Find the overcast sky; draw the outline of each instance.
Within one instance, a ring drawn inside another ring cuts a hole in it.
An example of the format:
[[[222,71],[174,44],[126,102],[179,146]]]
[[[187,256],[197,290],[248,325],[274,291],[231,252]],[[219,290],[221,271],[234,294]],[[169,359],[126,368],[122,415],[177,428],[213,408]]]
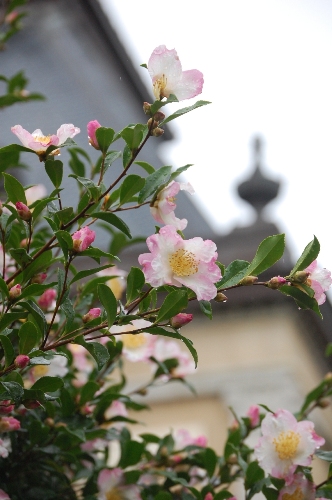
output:
[[[195,199],[209,216],[214,229],[221,233],[227,233],[236,225],[250,224],[252,215],[246,203],[241,203],[234,194],[235,186],[250,175],[250,150],[253,137],[258,134],[264,138],[264,159],[266,175],[283,183],[281,194],[276,202],[271,203],[270,216],[286,234],[292,255],[295,259],[315,234],[321,242],[322,249],[319,261],[325,267],[332,269],[331,203],[332,131],[332,78],[331,59],[332,37],[332,1],[325,0],[209,0],[197,5],[188,0],[169,0],[164,3],[148,0],[100,0],[146,85],[151,85],[147,71],[137,65],[147,62],[152,51],[158,45],[165,44],[169,49],[176,48],[184,70],[196,68],[203,72],[205,80],[203,92],[197,99],[181,102],[181,107],[189,105],[199,99],[213,101],[210,105],[199,109],[172,122],[176,139],[163,150],[164,163],[177,167],[189,163],[194,163],[187,176],[196,191]],[[167,111],[172,113],[176,108],[172,105]]]

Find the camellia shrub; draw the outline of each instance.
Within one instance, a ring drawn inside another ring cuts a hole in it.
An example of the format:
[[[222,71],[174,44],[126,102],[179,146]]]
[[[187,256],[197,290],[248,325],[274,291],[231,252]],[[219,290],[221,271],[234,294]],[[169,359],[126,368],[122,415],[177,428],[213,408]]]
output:
[[[332,452],[318,450],[326,441],[315,432],[314,425],[308,418],[313,408],[326,406],[326,397],[332,394],[332,376],[327,376],[306,398],[303,405],[295,415],[286,410],[253,405],[243,417],[237,417],[229,430],[223,455],[219,456],[203,436],[191,436],[185,429],[162,437],[147,432],[134,439],[126,426],[135,424],[133,413],[146,407],[137,396],[145,394],[150,387],[181,380],[194,371],[198,357],[194,346],[182,329],[195,318],[188,311],[188,303],[196,300],[207,317],[212,315],[211,300],[217,308],[224,301],[226,290],[248,286],[263,286],[292,297],[297,308],[311,309],[320,316],[319,305],[325,301],[325,292],[332,283],[330,272],[317,267],[319,244],[316,238],[311,241],[287,276],[271,276],[268,281],[259,281],[259,276],[283,256],[285,245],[284,234],[272,235],[261,243],[252,261],[234,260],[227,268],[219,261],[215,242],[199,237],[185,239],[186,220],[175,217],[176,197],[182,189],[193,193],[192,185],[176,180],[188,166],[174,170],[166,165],[158,169],[138,159],[146,143],[161,136],[167,123],[208,103],[201,100],[166,117],[162,106],[194,97],[202,91],[203,77],[199,70],[183,71],[177,52],[162,45],[154,50],[147,64],[156,102],[143,104],[142,122],[116,131],[93,120],[87,124],[86,141],[101,154],[94,164],[86,151],[77,147],[73,139],[81,130],[72,124],[62,124],[53,135],[45,136],[39,128],[31,133],[16,124],[11,128],[17,142],[0,149],[0,160],[4,186],[0,219],[0,288],[1,298],[0,333],[0,499],[168,500],[173,499],[221,500],[233,497],[233,483],[243,484],[243,498],[250,499],[259,493],[269,500],[296,500],[332,497],[331,475],[318,486],[312,481],[311,466],[314,456],[332,463]],[[118,215],[123,209],[136,210],[147,204],[159,227],[146,240],[146,252],[137,256],[137,263],[126,273],[113,249],[131,245],[131,229]],[[44,168],[53,186],[49,193],[43,186],[23,186],[15,176],[14,168],[23,152],[31,153],[37,169]],[[123,366],[124,357],[131,362],[143,361],[149,365],[151,376],[145,386],[129,392]],[[63,205],[63,162],[58,158],[62,147],[68,148],[72,173],[79,195],[77,205]],[[15,104],[28,96],[21,87],[16,101],[9,84],[8,93],[1,97],[4,106]],[[124,167],[110,185],[105,180],[105,173],[117,159]],[[94,228],[100,224],[109,228],[110,243],[98,241]],[[6,12],[7,33],[17,21],[11,2]],[[246,439],[259,427],[261,432],[253,449]],[[111,443],[117,443],[120,452],[115,464]],[[142,176],[130,172],[134,164],[142,167]],[[84,163],[92,168],[88,176]]]

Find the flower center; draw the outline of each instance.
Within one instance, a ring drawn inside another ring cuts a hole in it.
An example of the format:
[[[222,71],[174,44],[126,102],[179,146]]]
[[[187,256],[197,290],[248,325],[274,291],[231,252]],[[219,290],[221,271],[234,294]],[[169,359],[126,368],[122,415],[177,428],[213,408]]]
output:
[[[165,90],[167,83],[167,79],[165,75],[163,74],[161,77],[156,80],[153,84],[153,92],[156,98],[156,99],[160,100],[161,98],[166,97],[163,93],[164,89]]]
[[[47,365],[36,365],[32,370],[33,376],[36,377],[40,377],[44,376],[48,373],[49,369],[49,366]]]
[[[45,145],[49,144],[50,140],[50,135],[46,136],[33,136],[35,141],[40,143],[44,145]]]
[[[295,491],[292,494],[286,493],[282,495],[282,500],[303,500],[304,498],[304,496],[303,492],[300,487],[297,487]]]
[[[125,348],[129,349],[137,349],[143,346],[147,341],[145,336],[142,332],[137,334],[125,334],[121,335],[121,339]]]
[[[282,431],[277,438],[273,439],[273,443],[280,460],[285,460],[294,458],[297,452],[298,445],[300,440],[300,436],[297,432],[291,431],[286,432]]]
[[[198,273],[198,264],[193,253],[187,251],[183,249],[179,249],[169,257],[169,263],[172,270],[177,276],[189,276]]]
[[[112,489],[107,492],[106,492],[105,496],[106,500],[122,500],[123,497],[122,496],[117,488],[112,488]]]

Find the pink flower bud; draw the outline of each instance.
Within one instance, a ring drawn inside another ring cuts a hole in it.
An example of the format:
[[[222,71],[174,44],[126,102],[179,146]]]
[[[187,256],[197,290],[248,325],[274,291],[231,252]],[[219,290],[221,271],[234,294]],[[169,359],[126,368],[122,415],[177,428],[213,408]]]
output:
[[[205,495],[204,500],[213,500],[213,496],[211,492],[209,492]]]
[[[16,367],[22,369],[26,367],[29,363],[30,359],[28,355],[26,355],[20,354],[22,355],[19,355],[15,358],[14,363]]]
[[[83,316],[83,322],[86,323],[93,320],[94,319],[100,317],[101,313],[101,309],[99,308],[93,308],[89,310],[88,313]]]
[[[81,252],[87,249],[95,239],[95,232],[88,227],[86,226],[77,231],[72,235],[73,243],[73,247],[74,251],[79,252]]]
[[[287,280],[284,278],[280,276],[276,276],[272,278],[267,282],[266,286],[272,289],[277,289],[287,283]]]
[[[87,130],[89,142],[89,144],[93,147],[98,150],[100,150],[100,149],[96,136],[96,130],[101,127],[100,123],[96,120],[92,120],[94,121],[90,121],[87,125]]]
[[[170,324],[175,328],[180,328],[191,322],[193,318],[193,314],[183,313],[179,313],[171,319]]]
[[[57,295],[57,291],[54,289],[48,289],[42,294],[38,300],[38,305],[44,310],[46,310],[50,308]]]
[[[32,215],[32,214],[28,206],[21,202],[17,202],[16,205],[17,212],[20,218],[25,221],[29,221],[31,219]]]
[[[251,405],[248,410],[246,414],[250,421],[250,426],[253,428],[258,426],[260,422],[260,410],[258,406],[256,405]]]
[[[47,278],[47,274],[45,273],[41,273],[34,276],[31,281],[32,284],[42,284],[45,280]]]
[[[17,298],[21,295],[21,285],[19,284],[15,285],[9,290],[9,296],[10,300],[13,300]]]
[[[20,421],[16,419],[13,417],[1,417],[0,420],[0,432],[7,432],[16,430],[20,429]]]
[[[14,410],[15,406],[14,404],[11,404],[11,400],[4,400],[0,401],[0,415],[6,415],[10,413]]]

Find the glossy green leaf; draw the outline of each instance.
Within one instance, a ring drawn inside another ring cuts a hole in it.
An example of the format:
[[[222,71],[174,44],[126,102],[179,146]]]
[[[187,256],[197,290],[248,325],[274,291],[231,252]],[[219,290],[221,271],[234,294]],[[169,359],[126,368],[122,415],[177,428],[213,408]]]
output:
[[[162,305],[160,309],[157,317],[156,322],[160,322],[163,320],[167,320],[171,318],[179,313],[187,307],[188,301],[187,292],[182,290],[176,290],[168,294]]]
[[[210,302],[209,301],[201,300],[199,303],[200,308],[204,315],[208,317],[211,321],[212,319],[212,307]]]
[[[5,357],[5,366],[6,368],[13,363],[13,362],[15,358],[15,352],[12,344],[10,340],[7,336],[3,335],[0,335],[0,342],[4,351]]]
[[[60,247],[66,260],[68,260],[68,255],[69,251],[73,249],[73,240],[71,236],[68,232],[63,230],[55,231],[55,235],[58,241]]]
[[[11,202],[15,204],[17,202],[22,202],[27,205],[27,202],[24,189],[20,182],[14,177],[12,175],[5,173],[3,173],[4,181],[4,185],[8,198]]]
[[[0,388],[2,385],[2,388],[6,391],[6,395],[4,395],[4,398],[1,394],[1,399],[8,399],[13,400],[16,404],[19,403],[24,394],[24,390],[20,383],[12,381],[8,382],[0,382]]]
[[[109,329],[113,324],[117,315],[117,302],[115,297],[111,289],[107,285],[103,284],[98,284],[98,294],[100,301],[105,309],[107,314],[108,324]]]
[[[15,322],[21,319],[25,319],[27,317],[27,313],[23,312],[17,312],[9,313],[9,312],[4,315],[3,316],[0,321],[0,332],[8,326]]]
[[[279,260],[282,256],[284,252],[285,246],[285,234],[280,234],[278,235],[270,236],[263,240],[259,246],[257,250],[256,254],[253,260],[249,266],[247,270],[246,275],[252,275],[256,276],[268,269]]]
[[[32,385],[31,389],[36,390],[40,390],[44,392],[54,392],[62,388],[64,383],[62,379],[63,378],[57,377],[45,376],[40,378]]]
[[[123,138],[131,151],[135,151],[140,145],[142,141],[143,137],[143,134],[147,127],[147,125],[139,124],[135,124],[137,125],[125,127],[121,132],[122,139]]]
[[[31,262],[32,258],[27,252],[26,249],[22,248],[14,248],[16,249],[11,249],[9,252],[12,258],[18,263],[20,267],[24,268],[27,264]]]
[[[171,115],[165,118],[158,126],[162,126],[171,121],[193,110],[211,103],[208,101],[199,100],[193,105],[185,108],[181,108]]]
[[[138,297],[145,283],[145,279],[144,274],[140,268],[132,267],[128,275],[127,280],[127,284],[126,293],[127,305],[132,301]]]
[[[0,277],[0,291],[3,297],[4,298],[5,298],[9,296],[9,290],[7,285],[4,279]]]
[[[63,163],[59,160],[46,160],[45,164],[45,168],[46,172],[49,177],[55,188],[59,188],[61,186],[63,175]]]
[[[302,309],[310,309],[317,313],[320,318],[323,318],[318,305],[316,299],[309,296],[298,288],[294,286],[290,286],[284,285],[279,290],[284,294],[290,296],[294,298],[298,306]]]
[[[202,456],[204,465],[204,466],[210,478],[213,476],[217,463],[217,456],[214,450],[208,447],[204,449],[204,452]]]
[[[108,149],[114,138],[115,131],[111,128],[104,127],[100,127],[96,129],[96,136],[98,144],[100,148],[103,153],[106,153]]]
[[[123,167],[126,168],[127,168],[129,164],[132,159],[133,155],[131,150],[127,144],[126,144],[124,148],[122,156],[123,158]]]
[[[99,384],[93,381],[88,381],[81,389],[80,394],[80,398],[79,402],[82,407],[86,403],[90,402],[95,394],[100,388]]]
[[[19,354],[29,354],[31,350],[35,347],[40,339],[40,335],[39,335],[37,330],[35,324],[30,321],[26,321],[21,327],[18,333],[19,337]]]
[[[242,260],[235,260],[227,267],[224,274],[222,278],[215,286],[219,289],[224,289],[237,284],[241,281],[243,277],[247,275],[247,270],[249,266],[249,262]]]
[[[153,103],[150,108],[150,112],[152,116],[153,115],[160,109],[164,106],[170,103],[179,102],[175,95],[171,94],[167,99],[162,101],[158,100]]]
[[[263,479],[265,475],[263,470],[259,465],[257,461],[252,461],[248,466],[246,473],[245,483],[245,487],[247,490],[253,487],[257,482],[262,480]]]
[[[34,320],[37,327],[43,336],[47,329],[47,322],[44,313],[37,304],[33,301],[27,300],[29,301],[21,301],[19,304],[31,314]],[[22,313],[25,314],[27,313]]]
[[[26,287],[22,292],[20,296],[20,300],[27,297],[35,296],[39,296],[43,293],[49,288],[53,287],[58,283],[54,282],[51,282],[53,283],[45,284],[32,284]]]
[[[71,284],[91,275],[95,274],[100,271],[107,269],[109,269],[114,266],[110,264],[105,264],[107,265],[100,266],[98,267],[77,272],[77,273],[73,278],[70,283]],[[106,278],[109,279],[109,278],[110,277]]]
[[[79,344],[86,348],[91,355],[95,360],[97,364],[98,369],[101,370],[105,365],[109,361],[110,357],[109,353],[106,347],[98,342],[86,342],[83,336],[75,338],[75,343]]]
[[[188,164],[184,166],[177,169],[173,172],[172,173],[170,177],[170,181],[174,180],[176,178],[182,173],[192,166],[194,165],[192,164]]]
[[[137,464],[140,460],[143,452],[144,452],[144,443],[131,440],[123,442],[119,442],[121,443],[121,458],[119,463],[119,467],[124,468]]]
[[[142,177],[132,174],[134,175],[128,175],[125,179],[121,186],[120,195],[120,202],[119,206],[120,206],[132,200],[133,196],[137,193],[144,187],[145,181]]]
[[[130,238],[132,237],[129,228],[125,222],[114,214],[109,212],[96,212],[92,214],[91,215],[91,216],[97,218],[106,222],[120,230]]]
[[[298,271],[300,271],[306,269],[317,257],[320,251],[320,245],[318,240],[314,235],[314,238],[305,248],[303,252],[290,273],[290,276],[292,276]]]
[[[143,202],[157,191],[159,187],[165,184],[170,180],[172,167],[170,166],[164,166],[147,177],[145,181],[145,184],[139,195],[138,200],[139,204]]]
[[[52,250],[48,250],[44,252],[27,267],[23,272],[23,276],[22,281],[25,282],[27,281],[37,274],[41,272],[45,272],[52,263]]]
[[[134,164],[136,164],[140,166],[149,174],[151,174],[155,172],[155,168],[153,166],[146,162],[142,161],[135,161]]]

